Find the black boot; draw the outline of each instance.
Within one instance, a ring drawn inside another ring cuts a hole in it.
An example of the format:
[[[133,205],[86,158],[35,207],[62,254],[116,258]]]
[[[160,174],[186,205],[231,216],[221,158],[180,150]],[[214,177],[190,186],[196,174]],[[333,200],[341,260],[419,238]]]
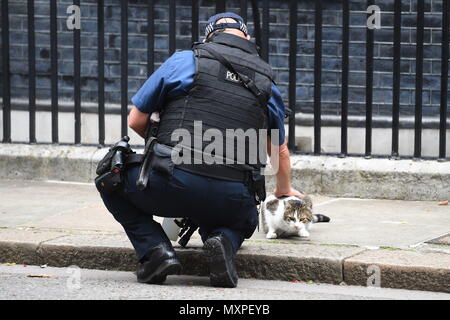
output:
[[[163,242],[146,253],[144,261],[137,271],[137,280],[142,283],[161,284],[166,280],[166,276],[172,274],[178,274],[181,270],[181,265],[176,257],[175,252],[171,244]]]
[[[208,261],[210,273],[210,282],[213,287],[224,287],[233,288],[237,286],[238,278],[234,258],[235,255],[230,242],[224,235],[220,234],[211,237],[206,240],[203,247]]]

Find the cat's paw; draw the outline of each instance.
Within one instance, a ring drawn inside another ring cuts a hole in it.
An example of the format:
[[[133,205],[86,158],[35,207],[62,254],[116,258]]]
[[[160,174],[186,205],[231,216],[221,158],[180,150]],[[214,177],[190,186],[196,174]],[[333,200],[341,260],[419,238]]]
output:
[[[301,229],[298,234],[299,234],[300,237],[309,237],[310,235],[310,234],[307,230],[303,229]]]
[[[275,239],[277,238],[277,234],[274,232],[268,232],[266,236],[267,239]]]

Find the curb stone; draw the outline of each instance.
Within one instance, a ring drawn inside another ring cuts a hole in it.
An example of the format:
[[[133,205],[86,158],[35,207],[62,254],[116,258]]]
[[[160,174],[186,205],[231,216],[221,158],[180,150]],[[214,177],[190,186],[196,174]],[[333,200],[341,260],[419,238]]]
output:
[[[298,281],[365,286],[370,275],[368,267],[376,264],[380,269],[381,287],[442,292],[450,293],[450,255],[443,253],[426,253],[402,250],[368,250],[356,247],[337,247],[307,244],[299,245],[294,244],[259,244],[247,241],[235,259],[240,278],[251,278],[269,280]],[[108,270],[136,271],[137,261],[134,250],[130,246],[81,245],[67,244],[77,236],[67,236],[55,240],[45,241],[39,244],[4,240],[0,242],[0,259],[1,263],[12,262],[20,264],[40,265],[44,264],[55,267],[66,267],[75,265],[81,268]],[[208,272],[201,246],[201,242],[194,239],[189,248],[174,247],[184,268],[181,274],[190,275],[207,276]],[[261,250],[263,245],[267,252]]]
[[[450,254],[433,252],[421,252],[406,250],[398,250],[394,251],[381,249],[383,250],[368,250],[348,259],[344,261],[344,280],[347,284],[365,286],[369,276],[378,276],[381,287],[397,288],[404,289],[433,291],[450,293]]]

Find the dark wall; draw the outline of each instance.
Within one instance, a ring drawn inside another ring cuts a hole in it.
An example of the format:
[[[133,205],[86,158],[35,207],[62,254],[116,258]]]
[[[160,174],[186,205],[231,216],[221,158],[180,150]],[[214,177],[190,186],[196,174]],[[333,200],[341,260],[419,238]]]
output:
[[[322,109],[325,114],[340,114],[342,12],[341,1],[324,1],[323,23],[322,82]],[[390,115],[392,106],[393,0],[374,0],[382,9],[382,29],[375,30],[374,67],[374,114]],[[440,101],[441,32],[442,0],[427,0],[425,17],[424,84],[423,102],[425,115],[437,115]],[[297,82],[297,107],[299,111],[311,113],[312,109],[314,76],[314,0],[301,0],[298,5]],[[365,73],[366,1],[351,1],[350,62],[350,114],[363,114],[365,110]],[[26,0],[9,0],[11,79],[12,98],[28,98],[27,8]],[[129,4],[129,65],[128,73],[129,99],[147,79],[147,13],[145,0],[131,0]],[[97,98],[97,0],[81,0],[81,42],[82,102],[95,102]],[[275,78],[286,100],[288,87],[289,13],[287,0],[271,1],[270,2],[270,61],[275,71]],[[401,115],[413,114],[415,95],[415,48],[416,0],[404,0],[402,22]],[[120,103],[120,0],[105,0],[105,51],[106,101],[112,103]],[[49,0],[35,0],[35,11],[37,78],[37,99],[50,99],[50,63]],[[66,28],[67,8],[73,1],[59,0],[58,5],[58,43],[59,95],[61,100],[71,100],[73,95],[73,33]],[[157,68],[168,56],[168,1],[155,1],[155,59]],[[177,0],[177,50],[189,49],[191,42],[191,1]],[[201,39],[207,17],[215,13],[215,1],[200,1],[200,35]],[[239,12],[239,1],[227,1],[228,11]],[[249,27],[252,31],[252,10],[248,4]]]

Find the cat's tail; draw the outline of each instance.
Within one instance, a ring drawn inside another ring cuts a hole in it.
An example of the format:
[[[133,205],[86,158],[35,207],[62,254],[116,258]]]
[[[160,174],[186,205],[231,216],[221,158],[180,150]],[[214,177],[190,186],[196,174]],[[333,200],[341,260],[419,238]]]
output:
[[[315,223],[330,222],[331,219],[327,216],[320,214],[314,214],[313,217],[313,222]]]

